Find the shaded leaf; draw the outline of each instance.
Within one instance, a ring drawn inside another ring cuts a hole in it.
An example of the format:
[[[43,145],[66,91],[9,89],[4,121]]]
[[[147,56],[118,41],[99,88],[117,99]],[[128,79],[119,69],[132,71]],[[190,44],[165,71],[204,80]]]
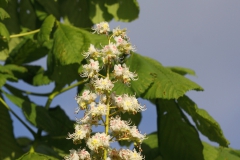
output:
[[[59,10],[60,12],[58,2],[54,0],[36,0],[44,9],[49,15],[51,14],[58,19],[60,19],[60,15]]]
[[[189,74],[190,75],[196,76],[195,71],[191,69],[182,67],[165,67],[167,68],[171,70],[171,71],[179,74],[184,76],[185,75]]]
[[[26,39],[22,41],[13,49],[8,58],[6,61],[6,64],[10,64],[9,63],[21,65],[25,63],[28,63],[39,59],[43,57],[48,53],[48,49],[44,47],[40,47],[38,43],[34,40],[30,39]]]
[[[164,160],[175,160],[173,159],[182,160],[192,160],[190,159],[199,160],[203,160],[203,153],[202,155],[203,147],[201,141],[200,141],[198,133],[194,127],[189,122],[187,118],[184,114],[178,107],[175,101],[173,100],[164,100],[160,99],[155,103],[157,103],[158,119],[157,118],[158,132],[158,141],[161,154]]]
[[[0,159],[2,160],[9,159],[13,159],[11,160],[18,158],[23,152],[20,147],[19,145],[18,145],[13,133],[13,127],[11,118],[9,113],[7,109],[2,103],[0,100],[0,136],[1,134],[0,141]],[[1,94],[0,97],[2,98]]]
[[[0,20],[4,20],[6,18],[10,18],[9,14],[2,8],[0,8]]]
[[[212,146],[209,144],[205,142],[202,142],[204,147],[203,154],[204,154],[204,158],[207,160],[236,160],[240,159],[240,150],[236,150],[231,148],[220,147],[216,147]]]
[[[89,14],[89,0],[69,1],[64,0],[60,0],[59,3],[60,7],[61,15],[63,18],[65,24],[70,24],[77,27],[86,28],[90,28],[93,24],[90,19]],[[72,9],[69,9],[70,8]]]
[[[29,122],[35,126],[40,129],[42,129],[48,132],[54,132],[55,128],[55,126],[51,120],[51,118],[48,113],[48,112],[45,108],[38,106],[35,104],[31,102],[20,98],[10,94],[6,93],[4,93],[7,98],[13,103],[20,108],[21,108],[24,114],[24,115]]]
[[[17,160],[58,160],[58,159],[53,157],[38,153],[34,152],[30,152],[32,151],[29,152],[25,154],[21,157]]]
[[[49,41],[50,39],[50,35],[54,26],[55,20],[56,20],[54,16],[53,15],[49,15],[44,21],[40,29],[40,32],[38,34],[38,40],[40,43],[44,43],[45,41]]]
[[[142,88],[142,90],[144,93],[142,96],[143,98],[148,99],[162,98],[167,99],[176,99],[184,95],[187,91],[191,90],[195,90],[199,91],[203,90],[199,85],[184,77],[169,70],[164,67],[157,61],[147,57],[142,56],[138,54],[134,53],[130,58],[127,62],[127,64],[130,64],[130,69],[131,71],[135,71],[139,76],[138,77],[139,80],[131,84],[132,88],[134,83],[138,84],[134,90],[138,93],[139,88],[141,88],[144,84],[148,84],[151,83],[151,77],[152,79],[154,76],[154,81],[151,85],[145,92]],[[136,63],[141,65],[142,67],[136,65]],[[128,62],[130,59],[132,61]],[[138,83],[141,82],[143,83]]]
[[[148,135],[147,134],[147,139],[144,140],[141,146],[142,150],[143,150],[142,154],[143,154],[146,160],[162,160],[162,158],[160,152],[160,148],[158,146],[158,139],[157,132],[153,132],[155,133],[152,133]]]
[[[115,3],[111,2],[113,1],[108,0],[106,4],[105,4],[108,9],[108,12],[113,15],[114,19],[117,21],[129,22],[134,20],[138,18],[139,12],[139,6],[137,1],[135,0],[114,0]]]
[[[229,144],[229,142],[224,136],[220,126],[208,113],[208,112],[203,109],[199,109],[197,105],[188,97],[187,96],[183,96],[178,99],[178,103],[180,107],[190,115],[195,123],[198,130],[210,140],[215,142],[219,143],[219,145],[227,147]]]
[[[19,18],[22,26],[27,28],[31,30],[37,29],[36,28],[36,21],[37,19],[35,11],[31,3],[31,0],[23,0],[19,2],[19,10],[20,10],[19,14]]]
[[[2,8],[10,15],[11,18],[5,19],[4,18],[3,22],[8,30],[10,34],[17,34],[21,31],[20,26],[20,21],[18,17],[19,16],[18,9],[18,0],[12,0],[7,3],[9,4]]]
[[[27,83],[35,86],[46,85],[50,84],[52,82],[49,77],[50,77],[48,73],[40,66],[26,65],[23,66],[29,71],[24,73],[25,74],[18,75],[18,78],[20,78]]]
[[[90,18],[93,23],[99,23],[103,21],[109,21],[114,17],[110,14],[109,14],[107,9],[105,5],[105,1],[99,0],[91,0],[90,3],[90,10],[89,14]]]
[[[51,132],[51,135],[64,136],[66,136],[68,132],[73,132],[74,130],[74,121],[70,120],[68,116],[66,114],[64,110],[59,106],[52,108],[49,109],[49,114],[55,126],[55,128],[54,132]]]

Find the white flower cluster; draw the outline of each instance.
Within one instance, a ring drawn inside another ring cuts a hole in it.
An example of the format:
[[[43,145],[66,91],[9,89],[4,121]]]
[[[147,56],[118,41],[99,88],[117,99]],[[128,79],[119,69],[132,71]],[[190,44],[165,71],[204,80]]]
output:
[[[135,149],[132,151],[128,149],[119,149],[121,150],[112,149],[110,144],[116,141],[120,141],[125,140],[134,142],[139,150],[141,151],[140,145],[147,135],[140,133],[136,126],[131,125],[130,121],[121,120],[121,114],[127,112],[130,114],[134,114],[146,110],[145,106],[140,105],[138,101],[134,95],[122,94],[124,95],[116,95],[113,90],[115,81],[119,81],[122,82],[128,86],[132,80],[137,80],[137,74],[130,71],[126,64],[121,62],[134,51],[134,47],[130,44],[129,39],[126,34],[126,29],[120,29],[119,27],[110,32],[109,26],[107,22],[102,22],[93,27],[94,33],[107,35],[109,43],[100,49],[96,48],[92,43],[86,52],[82,54],[86,57],[87,64],[83,65],[83,70],[80,76],[87,78],[89,82],[86,86],[81,95],[74,97],[78,104],[75,114],[82,110],[84,111],[84,118],[76,120],[75,129],[74,133],[69,133],[67,139],[72,139],[75,145],[84,142],[86,143],[86,149],[70,150],[70,155],[64,157],[68,160],[88,160],[92,159],[107,160],[143,160],[143,155]],[[100,133],[92,133],[92,125],[97,126],[104,126],[106,132]]]

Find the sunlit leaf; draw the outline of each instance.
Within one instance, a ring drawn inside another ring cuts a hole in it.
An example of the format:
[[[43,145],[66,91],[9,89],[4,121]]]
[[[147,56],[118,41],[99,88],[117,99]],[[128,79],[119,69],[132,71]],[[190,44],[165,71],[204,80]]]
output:
[[[138,18],[139,12],[139,6],[137,1],[135,0],[116,0],[112,1],[108,0],[106,4],[105,4],[108,9],[108,12],[113,15],[114,19],[118,21],[129,22],[134,20]]]
[[[203,90],[199,85],[192,81],[176,73],[175,73],[164,67],[157,61],[147,57],[142,56],[138,54],[134,53],[127,62],[130,66],[130,70],[135,72],[138,73],[138,81],[134,81],[131,86],[134,88],[134,91],[137,91],[146,84],[151,86],[145,91],[143,88],[141,92],[144,91],[143,98],[150,99],[160,98],[167,99],[176,99],[184,95],[187,91],[191,90],[195,90],[199,91]],[[152,84],[150,85],[151,81],[152,77],[154,80]],[[137,85],[136,86],[136,90],[134,87],[134,83],[139,84]],[[135,65],[138,64],[140,65]],[[141,82],[143,83],[138,83]]]
[[[42,43],[46,41],[49,41],[50,39],[50,35],[52,31],[55,21],[56,20],[54,16],[50,15],[44,20],[44,21],[40,29],[40,32],[38,34],[38,40],[41,44]]]
[[[22,41],[13,49],[8,58],[6,61],[6,64],[10,64],[9,63],[21,65],[25,63],[28,63],[39,59],[43,57],[48,53],[48,49],[44,47],[41,47],[37,42],[37,41],[30,39],[26,39]]]
[[[164,100],[160,99],[155,103],[157,103],[158,119],[157,118],[158,132],[158,140],[159,146],[163,159],[170,160],[176,159],[179,160],[192,160],[190,159],[199,160],[203,160],[203,153],[202,155],[203,147],[201,141],[200,141],[198,133],[196,129],[190,123],[187,118],[177,105],[175,101],[176,100]]]
[[[10,18],[9,14],[2,8],[0,8],[0,20],[4,20],[6,18]]]
[[[7,109],[0,100],[0,136],[1,134],[0,141],[0,158],[1,160],[14,159],[18,158],[23,152],[20,147],[19,145],[18,145],[13,133],[13,127],[11,118],[9,113]],[[2,98],[1,94],[0,97]]]
[[[31,151],[27,153],[20,157],[18,160],[58,160],[58,159],[53,157],[38,153],[34,152],[31,152]]]
[[[199,109],[197,105],[188,97],[187,96],[183,96],[178,99],[178,103],[180,107],[184,109],[192,118],[195,123],[198,130],[210,140],[215,142],[219,143],[219,145],[227,147],[229,144],[229,142],[224,136],[220,126],[208,113],[208,112],[203,109]]]
[[[89,15],[93,23],[97,23],[105,21],[109,21],[114,17],[110,14],[109,14],[107,9],[105,5],[104,6],[105,2],[106,1],[98,0],[91,0],[90,3],[90,11]]]
[[[177,67],[173,66],[175,67],[165,67],[167,68],[171,70],[171,71],[179,74],[184,76],[185,75],[189,74],[190,75],[196,76],[195,71],[191,69],[182,67]]]
[[[204,147],[203,153],[204,155],[205,160],[236,160],[240,159],[240,150],[235,150],[231,148],[220,147],[216,147],[212,146],[209,144],[205,142],[202,142]]]

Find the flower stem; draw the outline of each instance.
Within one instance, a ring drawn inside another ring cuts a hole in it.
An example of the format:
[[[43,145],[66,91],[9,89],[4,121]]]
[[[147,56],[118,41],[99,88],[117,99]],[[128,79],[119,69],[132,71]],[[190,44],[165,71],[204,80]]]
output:
[[[23,36],[32,34],[36,33],[40,31],[40,29],[38,29],[36,30],[24,33],[17,34],[9,36],[11,37],[9,38],[14,38]]]

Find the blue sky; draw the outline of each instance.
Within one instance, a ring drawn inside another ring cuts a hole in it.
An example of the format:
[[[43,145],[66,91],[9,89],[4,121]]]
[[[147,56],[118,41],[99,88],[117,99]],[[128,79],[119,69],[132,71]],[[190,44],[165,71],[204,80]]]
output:
[[[205,90],[204,92],[191,91],[186,94],[197,103],[199,107],[208,111],[221,126],[226,137],[230,142],[231,147],[240,149],[240,127],[238,127],[240,108],[240,77],[239,73],[240,65],[240,0],[212,0],[190,1],[184,0],[180,1],[166,0],[168,1],[158,0],[153,0],[149,1],[139,0],[140,10],[140,14],[138,19],[130,23],[111,22],[109,27],[114,28],[118,26],[128,29],[128,34],[131,40],[132,44],[136,46],[138,53],[156,59],[165,66],[180,66],[190,68],[196,71],[197,77],[186,76],[202,86]],[[148,109],[143,114],[143,119],[140,125],[140,129],[142,133],[150,133],[156,130],[156,118],[155,109],[151,104],[146,101],[141,101],[141,103],[146,105]],[[77,105],[74,99],[76,93],[75,89],[55,98],[52,106],[59,104],[64,107],[70,117],[75,120],[76,115],[73,114],[74,110]],[[29,135],[28,131],[22,130],[22,126],[18,121],[14,119],[15,131],[16,136]],[[52,86],[39,88],[27,86],[21,83],[18,87],[34,91],[46,92],[51,90]],[[35,101],[40,104],[46,101],[45,99]],[[44,59],[38,62],[44,65]],[[207,140],[203,136],[202,140]],[[14,110],[18,110],[16,106]]]

